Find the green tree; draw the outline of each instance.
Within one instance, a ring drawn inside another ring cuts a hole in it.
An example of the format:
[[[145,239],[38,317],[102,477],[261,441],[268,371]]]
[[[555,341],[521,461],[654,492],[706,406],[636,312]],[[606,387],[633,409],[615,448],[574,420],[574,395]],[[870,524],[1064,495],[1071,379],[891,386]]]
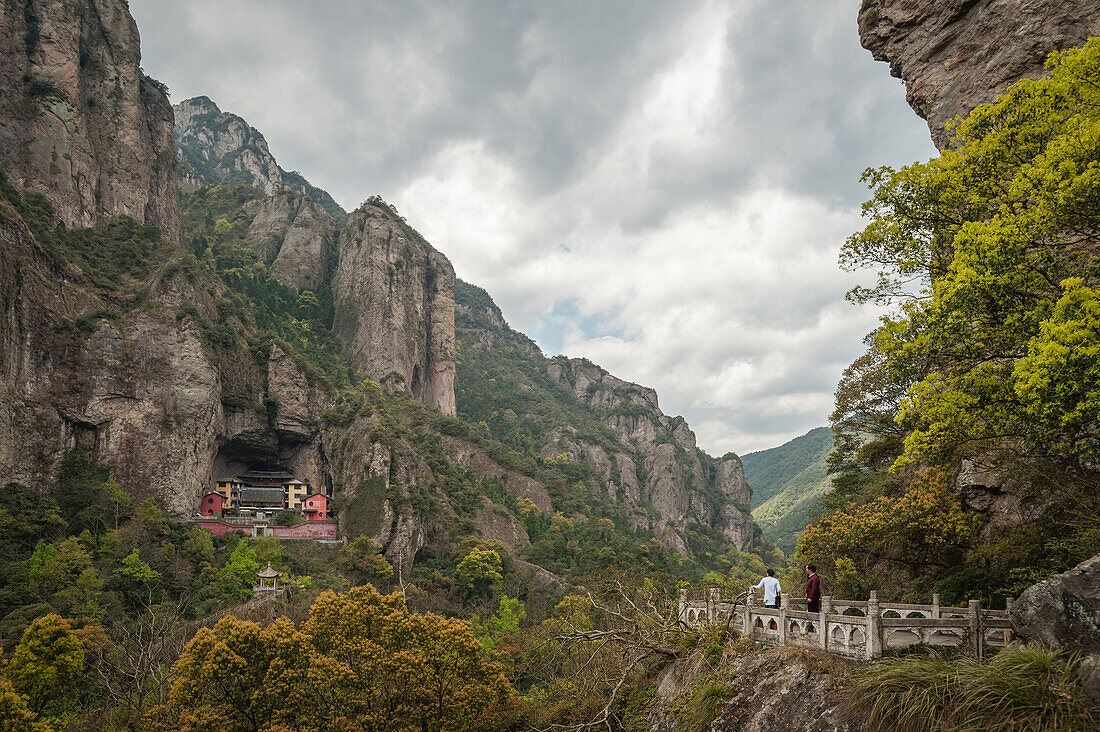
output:
[[[122,559],[114,573],[114,587],[120,590],[132,608],[136,609],[143,605],[150,605],[162,597],[162,575],[140,557],[139,551],[136,547]]]
[[[114,528],[118,530],[120,519],[128,516],[132,508],[132,500],[128,492],[111,476],[104,484],[102,490],[107,500],[113,509],[114,523]]]
[[[376,586],[390,583],[395,575],[392,565],[382,556],[380,544],[369,537],[360,535],[340,548],[337,565],[341,570],[350,574],[353,581],[358,583],[365,582],[370,582]]]
[[[11,682],[6,679],[0,679],[0,729],[10,732],[51,732],[51,728],[45,723],[37,720],[37,715],[29,710],[26,701],[12,689]]]
[[[258,581],[257,573],[262,569],[256,557],[256,552],[249,539],[241,537],[238,541],[225,566],[223,571],[237,579],[244,589],[250,590]]]
[[[26,629],[5,672],[15,691],[27,699],[28,708],[36,714],[41,713],[70,693],[77,674],[83,668],[84,652],[79,641],[67,621],[54,613],[37,619]]]
[[[192,527],[182,547],[184,555],[200,568],[213,565],[215,557],[212,535],[210,531],[197,527]]]
[[[456,576],[461,586],[471,595],[487,595],[503,578],[501,556],[495,551],[486,549],[472,548],[462,559],[456,567]]]
[[[1100,39],[1092,39],[1082,48],[1051,55],[1048,78],[1017,83],[994,104],[980,106],[956,126],[954,144],[935,159],[900,169],[882,168],[866,171],[873,196],[863,208],[869,225],[849,238],[842,252],[842,265],[877,270],[877,285],[849,293],[854,300],[895,304],[868,340],[870,350],[847,370],[838,389],[833,424],[836,440],[828,465],[834,489],[822,502],[826,512],[807,533],[803,553],[828,567],[840,563],[868,573],[881,560],[883,578],[909,573],[909,591],[928,593],[936,585],[945,596],[994,598],[1018,591],[1024,583],[1074,565],[1100,549],[1096,531],[1081,518],[1096,513],[1100,484],[1100,262],[1096,255],[1100,226]],[[1037,514],[1029,525],[962,526],[963,507],[950,506],[945,497],[962,483],[994,486]],[[892,515],[906,524],[895,528],[911,542],[903,546],[871,537],[864,546],[851,543],[867,522]],[[928,479],[948,486],[925,512],[906,514]],[[949,537],[948,560],[930,561],[932,548]]]
[[[526,610],[522,602],[517,598],[502,596],[496,609],[490,618],[483,622],[476,617],[471,620],[473,631],[484,649],[491,652],[496,650],[502,638],[508,635],[517,633],[522,623],[526,618]]]
[[[864,209],[871,223],[847,241],[842,259],[849,267],[874,267],[880,272],[877,287],[853,292],[858,300],[900,301],[900,310],[874,335],[874,345],[906,389],[897,417],[908,430],[898,464],[977,458],[1040,477],[1053,469],[1093,484],[1100,445],[1095,395],[1100,393],[1100,370],[1088,352],[1100,333],[1095,312],[1100,276],[1092,243],[1100,236],[1100,160],[1100,40],[1092,39],[1084,48],[1051,55],[1049,79],[1018,82],[995,104],[981,106],[957,126],[955,145],[928,163],[867,171],[874,196]]]
[[[213,628],[202,628],[195,634],[174,667],[176,679],[170,694],[171,705],[176,711],[178,728],[184,732],[218,729],[234,732],[252,732],[269,728],[280,721],[289,727],[298,725],[304,712],[303,703],[311,694],[312,685],[307,673],[311,654],[305,637],[289,619],[282,618],[266,626],[231,616],[223,617]]]
[[[480,645],[465,621],[409,612],[399,594],[384,596],[367,584],[343,594],[323,592],[311,607],[309,619],[300,629],[285,617],[265,627],[227,615],[213,628],[199,630],[175,666],[176,680],[170,696],[181,730],[221,729],[244,732],[275,727],[324,730],[355,729],[402,732],[441,732],[458,729],[483,730],[501,728],[499,713],[506,708],[511,690],[499,666],[482,660]]]
[[[17,555],[21,555],[30,550],[44,539],[48,541],[63,532],[66,525],[61,516],[57,501],[51,496],[44,496],[31,489],[16,483],[8,483],[0,496],[0,544]]]
[[[320,311],[320,303],[317,297],[312,290],[304,289],[299,292],[296,302],[299,311],[305,319],[310,320]]]
[[[70,537],[56,545],[40,543],[30,561],[29,577],[41,597],[46,597],[71,584],[85,571],[92,567],[92,558],[77,537]]]

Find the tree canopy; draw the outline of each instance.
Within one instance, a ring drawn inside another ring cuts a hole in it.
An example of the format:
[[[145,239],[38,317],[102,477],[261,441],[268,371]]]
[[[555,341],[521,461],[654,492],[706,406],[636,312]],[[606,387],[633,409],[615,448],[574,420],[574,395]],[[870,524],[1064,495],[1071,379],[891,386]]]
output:
[[[933,160],[899,169],[881,168],[866,172],[874,196],[863,208],[871,223],[848,240],[841,259],[848,267],[876,267],[879,277],[876,287],[852,291],[854,299],[896,302],[901,306],[874,335],[873,346],[885,356],[888,373],[908,386],[897,416],[909,429],[899,463],[999,452],[1052,462],[1077,473],[1088,472],[1100,456],[1100,367],[1095,356],[1100,334],[1097,297],[1100,280],[1096,248],[1100,240],[1100,40],[1094,39],[1083,48],[1051,55],[1049,79],[1019,81],[995,104],[980,106],[957,126],[954,146]]]
[[[315,730],[423,730],[483,729],[496,723],[509,706],[511,689],[499,665],[483,660],[480,643],[466,621],[409,612],[400,594],[382,595],[368,584],[341,594],[323,592],[311,607],[309,619],[299,627],[285,618],[264,626],[227,615],[213,628],[199,630],[174,668],[178,678],[170,696],[182,729],[207,729],[216,719],[219,728],[229,730],[262,730],[284,728]]]
[[[1097,535],[1076,519],[1094,509],[1100,473],[1100,245],[1100,38],[1080,48],[1050,55],[1046,79],[1019,81],[994,103],[981,106],[955,125],[953,145],[932,160],[898,169],[876,168],[864,173],[873,195],[863,208],[870,223],[847,241],[840,260],[847,269],[870,268],[878,272],[876,285],[851,291],[852,300],[892,305],[892,311],[868,338],[869,351],[846,371],[837,391],[834,450],[828,462],[834,488],[823,503],[828,512],[807,530],[799,546],[804,558],[864,576],[902,577],[911,591],[926,592],[933,581],[953,598],[1005,594],[1100,551]],[[1027,532],[1007,519],[983,527],[961,502],[957,489],[984,485],[1010,499],[1006,510],[1044,518]]]

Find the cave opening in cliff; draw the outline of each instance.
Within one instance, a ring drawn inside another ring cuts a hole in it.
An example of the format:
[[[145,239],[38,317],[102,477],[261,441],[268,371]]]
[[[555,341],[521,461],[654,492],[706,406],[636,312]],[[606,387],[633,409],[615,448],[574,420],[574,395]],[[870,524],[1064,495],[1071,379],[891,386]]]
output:
[[[300,508],[307,496],[315,494],[332,495],[332,484],[319,443],[315,442],[287,441],[265,435],[259,439],[239,437],[228,440],[218,450],[212,467],[211,484],[207,490],[222,494],[231,507],[277,510],[283,508]]]

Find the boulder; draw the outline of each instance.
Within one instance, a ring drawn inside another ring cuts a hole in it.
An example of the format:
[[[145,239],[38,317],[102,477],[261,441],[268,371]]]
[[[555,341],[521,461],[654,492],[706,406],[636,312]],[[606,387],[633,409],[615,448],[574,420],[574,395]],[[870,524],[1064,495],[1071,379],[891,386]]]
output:
[[[1020,637],[1084,654],[1081,677],[1093,704],[1100,705],[1100,554],[1066,572],[1056,575],[1025,590],[1013,604],[1010,615],[1014,632]]]

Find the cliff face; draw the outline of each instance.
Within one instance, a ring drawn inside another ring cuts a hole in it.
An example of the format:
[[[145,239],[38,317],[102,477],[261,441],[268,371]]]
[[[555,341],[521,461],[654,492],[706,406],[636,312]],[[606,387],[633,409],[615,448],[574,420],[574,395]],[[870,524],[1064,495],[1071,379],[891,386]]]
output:
[[[1048,53],[1081,45],[1091,36],[1100,35],[1100,15],[1092,2],[1036,2],[1032,0],[864,0],[858,16],[861,43],[878,60],[890,62],[891,74],[905,81],[909,105],[927,121],[935,144],[942,149],[951,141],[945,125],[956,116],[968,114],[976,105],[991,102],[1017,80],[1041,76]]]
[[[77,449],[105,466],[136,499],[156,498],[175,516],[189,516],[211,483],[257,463],[281,465],[348,505],[365,479],[378,478],[383,490],[359,498],[378,519],[362,524],[405,568],[424,541],[427,517],[408,506],[409,491],[433,482],[422,457],[396,439],[378,445],[379,413],[364,408],[351,419],[328,425],[321,417],[334,401],[280,344],[258,345],[255,321],[240,293],[230,292],[213,268],[182,255],[171,109],[160,89],[140,75],[137,31],[123,2],[92,1],[1,4],[0,161],[8,182],[0,191],[0,403],[0,472],[6,479],[45,491],[54,490],[64,456]],[[277,281],[295,288],[323,286],[329,281],[336,224],[323,207],[302,194],[280,186],[270,197],[242,196],[240,209],[227,213]],[[139,226],[110,220],[124,215],[160,227],[170,242]],[[55,214],[25,196],[41,192]],[[116,247],[130,247],[131,257],[106,257]],[[444,290],[450,269],[437,261]]]
[[[268,195],[247,204],[243,211],[249,222],[246,240],[277,281],[296,289],[313,289],[331,283],[336,303],[334,332],[349,359],[373,378],[453,415],[455,374],[453,310],[454,274],[450,262],[412,230],[388,205],[375,198],[348,217],[323,190],[314,187],[298,174],[285,172],[274,159],[262,134],[237,115],[222,112],[208,97],[196,97],[176,105],[176,138],[179,149],[181,186],[190,191],[209,183],[244,181]]]
[[[391,388],[409,391],[414,397],[450,415],[455,414],[455,388],[454,271],[449,261],[408,227],[383,202],[365,204],[349,216],[339,240],[339,259],[333,285],[336,306],[334,326],[335,335],[354,363]]]
[[[752,546],[755,530],[749,512],[751,493],[737,455],[713,458],[697,448],[695,435],[682,417],[671,417],[661,412],[655,390],[619,379],[586,359],[546,358],[532,341],[509,327],[486,292],[460,281],[456,291],[456,323],[461,349],[459,364],[459,415],[473,423],[483,422],[498,439],[524,441],[537,449],[543,459],[585,464],[634,529],[651,529],[664,546],[688,555],[684,531],[705,526],[742,551]]]
[[[677,721],[692,694],[697,692],[702,681],[701,664],[690,659],[680,659],[666,666],[655,679],[655,696],[648,732],[684,732],[685,728],[717,732],[782,730],[792,732],[855,732],[866,727],[858,722],[844,719],[840,711],[841,699],[839,689],[856,664],[831,657],[815,657],[811,652],[783,647],[773,647],[745,653],[728,652],[720,661],[722,676],[712,675],[725,680],[725,699],[717,706],[714,720],[702,726],[690,722],[682,726]]]
[[[139,40],[136,26],[123,0],[26,1],[0,3],[0,166],[14,186],[46,196],[68,227],[94,226],[123,215],[160,228],[169,240],[179,241],[175,152],[172,137],[172,110],[160,85],[141,73]]]
[[[246,212],[252,215],[252,221],[248,230],[247,239],[253,246],[258,258],[271,268],[272,277],[290,288],[315,290],[328,280],[336,230],[335,222],[323,208],[307,196],[283,188],[265,200],[252,202],[246,206]]]
[[[186,100],[174,106],[175,121],[174,134],[178,151],[181,187],[185,190],[193,190],[205,184],[232,181],[245,182],[271,195],[282,188],[288,188],[311,198],[336,220],[342,221],[346,214],[327,192],[312,185],[298,173],[282,169],[275,160],[263,135],[239,116],[221,111],[209,97],[201,96]]]
[[[603,448],[562,430],[546,447],[547,454],[563,451],[576,461],[582,461],[608,481],[608,491],[631,508],[637,526],[646,526],[646,505],[655,509],[660,518],[649,526],[669,546],[683,552],[685,548],[679,534],[690,522],[715,527],[726,539],[743,551],[751,546],[754,528],[748,512],[752,496],[739,458],[732,454],[715,460],[697,448],[695,435],[682,417],[669,417],[660,410],[655,390],[619,379],[585,359],[556,359],[546,367],[549,377],[566,387],[616,434],[622,444],[632,447],[636,454],[609,453]],[[611,465],[613,458],[619,481],[613,479]]]

